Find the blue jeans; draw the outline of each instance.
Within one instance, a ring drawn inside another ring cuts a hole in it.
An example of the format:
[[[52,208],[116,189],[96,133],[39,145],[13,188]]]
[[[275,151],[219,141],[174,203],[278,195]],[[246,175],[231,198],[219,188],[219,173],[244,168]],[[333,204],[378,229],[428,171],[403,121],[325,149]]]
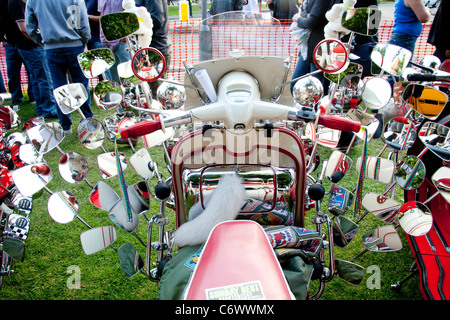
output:
[[[67,73],[70,74],[72,83],[82,83],[86,88],[88,95],[88,99],[80,108],[83,114],[87,118],[92,118],[93,114],[90,107],[90,99],[89,80],[84,75],[79,65],[77,58],[80,53],[84,52],[84,47],[80,46],[78,47],[65,47],[45,50],[46,52],[47,60],[53,83],[53,88],[55,89],[64,85],[68,84]],[[56,109],[60,124],[64,130],[68,130],[71,128],[72,122],[70,114],[63,114],[58,106]]]
[[[401,47],[411,51],[412,54],[414,54],[415,45],[417,38],[406,34],[400,33],[396,33],[392,32],[389,40],[389,44],[393,44]]]
[[[115,81],[120,84],[120,80],[118,75],[117,68],[118,64],[131,60],[130,53],[125,50],[128,48],[128,44],[124,43],[123,43],[119,41],[119,44],[117,48],[113,51],[115,58],[115,64],[109,69],[111,77],[111,79]]]
[[[0,71],[0,93],[2,93],[7,92],[4,82],[3,75]]]
[[[365,78],[366,76],[370,76],[372,75],[371,71],[371,67],[372,63],[370,56],[373,49],[376,44],[375,42],[366,42],[368,43],[360,44],[356,44],[351,52],[360,57],[358,59],[352,60],[352,62],[360,64],[363,68],[362,78]]]
[[[319,70],[313,62],[309,62],[306,60],[304,60],[301,54],[299,54],[296,66],[293,73],[292,79],[294,79],[307,74],[314,71]],[[323,84],[324,77],[323,79],[323,73],[318,73],[313,75],[320,80]],[[291,93],[292,93],[294,86],[296,82],[292,82],[290,87]]]
[[[54,116],[56,113],[56,103],[53,94],[53,89],[51,77],[45,57],[45,53],[43,47],[39,46],[30,50],[18,49],[19,53],[26,65],[30,75],[33,93],[36,101],[35,110],[37,114],[46,117]]]
[[[12,105],[19,103],[23,101],[23,95],[21,85],[21,68],[23,64],[26,69],[29,80],[27,93],[30,100],[35,100],[34,96],[31,82],[32,82],[31,76],[28,68],[26,68],[26,64],[20,55],[18,48],[13,45],[7,43],[4,45],[5,51],[5,55],[7,67],[8,87],[12,97]]]
[[[18,103],[23,101],[23,96],[21,86],[21,67],[24,62],[23,61],[15,46],[8,43],[4,44],[5,50],[5,55],[7,67],[8,85],[9,91],[12,97],[13,103]]]

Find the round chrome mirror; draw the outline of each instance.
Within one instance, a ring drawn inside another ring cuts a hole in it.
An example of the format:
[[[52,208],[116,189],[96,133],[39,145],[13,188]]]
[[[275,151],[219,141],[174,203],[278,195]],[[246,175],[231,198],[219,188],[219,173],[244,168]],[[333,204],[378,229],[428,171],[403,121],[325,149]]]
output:
[[[396,117],[390,121],[386,124],[384,132],[382,136],[383,141],[389,146],[395,150],[406,150],[410,148],[414,144],[417,134],[415,127],[408,119],[400,117]]]
[[[349,63],[349,55],[347,49],[344,44],[340,41],[335,39],[325,39],[318,43],[313,52],[314,62],[318,69],[324,72],[331,73],[336,73],[342,71],[346,69]]]
[[[105,80],[98,83],[95,87],[93,92],[93,96],[94,100],[98,107],[104,110],[111,110],[115,109],[121,105],[123,98],[123,94],[121,86],[113,80]]]
[[[80,154],[76,152],[68,152],[61,157],[59,161],[58,167],[60,174],[64,180],[68,182],[73,184],[80,183],[86,179],[89,170],[87,160]]]
[[[400,225],[405,232],[409,235],[414,236],[421,236],[427,234],[431,228],[433,219],[432,218],[431,212],[428,207],[419,202],[411,201],[403,204],[399,210],[398,216],[398,220]]]
[[[377,110],[382,108],[387,105],[391,97],[392,93],[392,89],[388,81],[382,78],[374,77],[367,80],[362,90],[362,100],[368,108]]]
[[[59,223],[64,224],[68,223],[74,220],[78,214],[79,206],[76,197],[71,193],[67,191],[59,191],[51,195],[48,201],[48,210],[49,214],[53,220]]]
[[[162,76],[165,70],[166,66],[166,60],[161,52],[154,48],[142,48],[135,53],[132,60],[132,67],[134,75],[139,79],[143,81],[151,82],[156,80]]]
[[[293,88],[292,94],[294,99],[299,105],[304,106],[314,106],[322,98],[324,90],[323,86],[320,80],[313,76],[309,76],[301,79],[296,82]]]
[[[394,180],[402,189],[406,190],[410,190],[418,188],[423,182],[425,178],[426,169],[424,163],[419,158],[410,155],[406,155],[401,159],[397,162],[394,171]]]
[[[158,87],[156,95],[157,99],[162,105],[167,110],[173,109],[177,109],[183,106],[186,100],[186,90],[184,86],[175,84],[168,82],[162,82]]]
[[[79,125],[77,131],[79,139],[83,146],[89,149],[93,150],[102,147],[105,137],[105,132],[101,122],[96,119],[92,118],[88,118],[83,120]]]

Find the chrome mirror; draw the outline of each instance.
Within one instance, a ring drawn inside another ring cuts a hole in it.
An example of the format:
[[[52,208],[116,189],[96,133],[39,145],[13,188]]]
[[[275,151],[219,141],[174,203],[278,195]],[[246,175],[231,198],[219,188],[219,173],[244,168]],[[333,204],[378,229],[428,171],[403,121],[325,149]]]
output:
[[[106,40],[111,41],[118,40],[126,37],[132,34],[138,30],[140,26],[138,18],[136,14],[128,12],[121,12],[117,13],[113,13],[100,16],[100,26]]]
[[[371,58],[372,62],[376,64],[380,68],[384,71],[394,76],[400,76],[408,65],[410,61],[412,55],[411,51],[401,47],[392,44],[378,43],[374,48],[371,54]]]
[[[450,161],[450,128],[442,124],[437,123],[433,122],[425,122],[419,131],[419,138],[424,145],[437,156],[446,162]]]
[[[86,179],[89,170],[88,163],[85,157],[80,154],[81,153],[75,152],[70,152],[63,154],[59,161],[58,167],[61,177],[66,181],[73,184],[80,183]]]
[[[436,188],[440,194],[446,201],[450,203],[450,168],[448,167],[441,167],[435,172],[431,178],[432,181]]]
[[[414,125],[408,119],[400,117],[396,117],[390,121],[386,124],[384,132],[382,136],[383,141],[389,146],[395,150],[406,150],[410,148],[414,143],[417,136],[417,132]]]
[[[369,251],[384,252],[388,252],[397,251],[402,249],[402,243],[400,238],[393,225],[386,225],[372,230],[363,235],[362,239],[365,247]]]
[[[397,216],[399,210],[401,206],[401,204],[389,197],[372,192],[368,192],[362,199],[362,206],[373,215],[377,218],[387,223],[392,223]]]
[[[49,123],[45,123],[41,125],[35,126],[27,130],[26,132],[29,140],[39,155],[40,154],[44,154],[52,150],[59,145],[59,144],[64,138],[63,130],[60,124],[56,122],[51,122]]]
[[[105,131],[101,122],[96,119],[92,118],[88,118],[81,121],[77,129],[78,138],[82,145],[88,149],[93,150],[102,147],[105,137]]]
[[[376,35],[378,32],[379,25],[381,21],[381,10],[376,8],[372,8],[356,8],[344,11],[341,22],[342,26],[350,31],[361,35],[372,36]]]
[[[410,190],[418,188],[423,182],[425,178],[426,169],[424,163],[419,158],[410,155],[406,155],[396,163],[394,174],[394,179],[398,186],[405,190]]]
[[[93,91],[93,96],[94,100],[98,107],[104,110],[111,110],[115,109],[120,106],[123,100],[123,92],[121,86],[116,82],[112,80],[105,80],[99,82],[95,87]]]
[[[100,251],[107,247],[116,241],[117,237],[117,232],[113,226],[104,226],[102,227],[94,228],[81,233],[80,238],[83,250],[86,255],[90,255]]]
[[[36,193],[42,189],[52,180],[53,176],[49,166],[45,163],[38,164],[33,164],[18,168],[12,172],[12,178],[16,186],[20,193],[24,196],[31,196]]]
[[[443,92],[435,88],[419,84],[411,83],[405,89],[403,93],[403,100],[410,105],[412,109],[413,109],[427,118],[431,120],[436,120],[445,107],[448,101],[448,96]]]
[[[60,109],[63,114],[68,114],[80,108],[88,99],[88,94],[85,86],[81,83],[71,83],[57,88],[53,91],[55,99]]]
[[[137,250],[132,244],[127,242],[121,246],[118,250],[119,261],[123,271],[127,278],[131,278],[138,273],[144,268],[144,262]]]
[[[371,109],[376,109],[374,110],[380,109],[387,105],[392,95],[392,89],[388,81],[382,78],[374,77],[366,81],[362,90],[362,100],[367,107]]]
[[[89,79],[94,78],[102,74],[113,66],[115,62],[114,53],[108,48],[98,48],[100,49],[95,49],[84,52],[78,55],[78,62],[83,73],[85,77]]]
[[[105,182],[100,180],[94,187],[89,196],[89,200],[91,204],[100,209],[105,211],[110,212],[115,205],[120,199],[119,195],[118,195],[114,189]]]
[[[398,215],[398,219],[399,223],[402,228],[408,235],[415,236],[421,236],[427,234],[433,225],[431,212],[428,207],[419,202],[411,201],[403,204],[399,211]]]
[[[154,81],[161,77],[165,71],[166,65],[166,61],[164,57],[161,52],[154,48],[142,48],[137,51],[134,55],[132,59],[132,67],[134,75],[139,79],[143,81],[150,82]]]
[[[49,214],[53,220],[61,224],[65,224],[70,222],[74,220],[77,216],[79,211],[79,207],[78,202],[75,196],[71,193],[67,191],[60,191],[52,194],[48,201],[48,210]]]
[[[373,180],[381,182],[386,184],[390,182],[393,176],[394,168],[394,162],[391,160],[379,157],[368,156],[365,166],[365,177],[369,178]],[[357,160],[355,167],[358,173],[360,173],[362,161],[361,156]]]
[[[334,39],[325,39],[318,43],[313,52],[314,62],[318,69],[324,72],[331,73],[335,73],[340,72],[346,69],[349,63],[349,55],[347,49],[343,43],[338,40]]]

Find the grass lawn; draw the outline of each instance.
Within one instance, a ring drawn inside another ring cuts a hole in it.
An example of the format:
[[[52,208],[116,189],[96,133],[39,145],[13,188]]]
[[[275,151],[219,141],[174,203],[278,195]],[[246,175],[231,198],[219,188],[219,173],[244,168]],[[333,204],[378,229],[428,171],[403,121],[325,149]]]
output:
[[[67,224],[59,224],[53,221],[47,212],[47,202],[50,195],[44,190],[33,196],[33,210],[30,216],[31,226],[29,237],[26,241],[26,257],[24,263],[14,262],[15,274],[5,278],[0,294],[0,300],[156,300],[158,290],[157,284],[150,281],[141,273],[130,279],[125,277],[119,264],[116,252],[111,247],[87,257],[83,251],[80,242],[80,234],[88,228],[77,219]],[[395,292],[389,287],[407,275],[413,259],[402,230],[398,230],[403,242],[403,249],[390,253],[368,252],[356,261],[368,270],[361,286],[352,286],[337,278],[328,283],[321,300],[407,300],[422,299],[419,290],[419,279],[417,275],[407,282],[400,293]],[[106,212],[96,208],[87,200],[91,189],[87,183],[69,184],[60,177],[57,166],[61,154],[55,149],[44,155],[55,176],[47,186],[53,192],[64,190],[72,192],[77,198],[80,207],[79,216],[93,227],[113,225]],[[102,150],[88,150],[81,145],[74,130],[73,134],[68,136],[61,142],[60,147],[64,152],[78,151],[86,157],[90,166],[87,180],[94,184],[101,179],[95,160]],[[361,222],[357,237],[345,248],[337,248],[335,256],[339,259],[350,260],[364,249],[361,238],[364,233],[384,224],[369,214]],[[145,249],[134,236],[117,228],[118,240],[113,244],[117,248],[127,242],[131,242],[145,259]],[[356,185],[357,174],[354,168],[343,178],[341,185],[350,190]],[[24,103],[18,113],[23,122],[35,115],[33,105]],[[381,193],[385,187],[377,182],[365,180],[364,189]],[[129,166],[125,171],[128,186],[141,180]],[[136,233],[145,241],[146,237],[147,221],[140,215],[140,224]],[[164,162],[161,149],[153,147],[150,151],[153,158],[164,168]],[[112,113],[101,110],[91,102],[95,117],[100,120]],[[381,141],[371,141],[369,155],[376,155],[382,147]],[[361,155],[362,143],[353,148],[349,154],[354,160]],[[115,177],[106,181],[120,194],[118,179]],[[159,202],[153,201],[148,217],[159,212]],[[129,157],[132,153],[131,147],[121,144],[118,149]],[[74,269],[79,271],[80,287],[71,288],[75,278]],[[321,159],[327,159],[331,151],[325,148],[319,147]],[[107,139],[103,145],[107,151],[113,151],[113,143]],[[80,123],[80,115],[75,112],[71,114],[74,124]],[[168,216],[172,223],[175,219],[172,211],[168,209]],[[307,223],[313,215],[312,209],[307,215]],[[351,213],[346,213],[347,218],[356,220]],[[397,197],[401,202],[402,192],[397,191]],[[141,140],[135,150],[144,147]],[[326,189],[331,185],[325,180],[324,185]],[[168,177],[168,172],[163,170],[164,177]],[[322,203],[326,211],[327,200]],[[378,270],[375,274],[369,270]],[[154,187],[155,181],[149,182]]]

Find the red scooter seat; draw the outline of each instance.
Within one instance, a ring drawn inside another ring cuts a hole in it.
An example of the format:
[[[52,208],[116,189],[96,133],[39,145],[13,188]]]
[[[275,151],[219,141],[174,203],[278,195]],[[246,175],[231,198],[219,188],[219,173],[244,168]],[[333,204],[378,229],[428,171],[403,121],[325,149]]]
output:
[[[219,223],[211,232],[200,257],[187,289],[185,297],[186,300],[218,300],[222,299],[243,300],[261,299],[276,300],[288,300],[295,299],[290,289],[277,259],[264,231],[260,225],[252,221],[240,220]]]

